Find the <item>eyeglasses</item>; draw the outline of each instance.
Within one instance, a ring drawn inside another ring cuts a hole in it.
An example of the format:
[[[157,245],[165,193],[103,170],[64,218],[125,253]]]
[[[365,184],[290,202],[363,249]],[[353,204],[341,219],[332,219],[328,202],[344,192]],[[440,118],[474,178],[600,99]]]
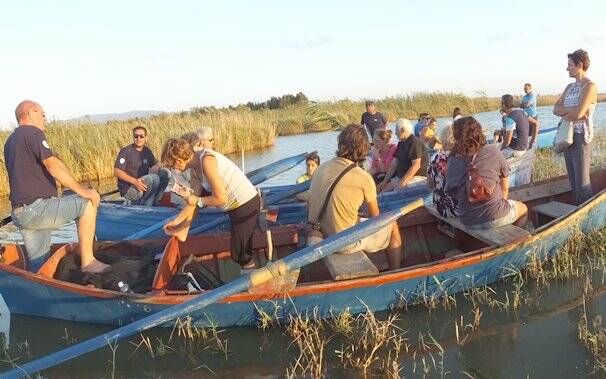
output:
[[[135,134],[134,133],[133,138],[138,139],[142,139],[146,137],[145,135],[139,134]]]

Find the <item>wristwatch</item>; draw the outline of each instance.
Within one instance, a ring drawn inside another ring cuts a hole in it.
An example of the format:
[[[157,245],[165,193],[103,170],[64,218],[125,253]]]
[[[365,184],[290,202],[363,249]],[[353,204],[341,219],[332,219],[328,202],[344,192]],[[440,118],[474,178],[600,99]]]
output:
[[[204,204],[203,197],[199,197],[197,201],[197,205],[199,208],[203,208],[204,206]]]

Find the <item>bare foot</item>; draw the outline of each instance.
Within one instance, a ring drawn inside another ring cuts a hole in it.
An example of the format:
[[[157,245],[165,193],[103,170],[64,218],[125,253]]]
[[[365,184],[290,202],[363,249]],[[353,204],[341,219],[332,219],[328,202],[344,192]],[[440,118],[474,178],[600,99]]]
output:
[[[111,271],[111,266],[110,266],[95,259],[94,260],[84,267],[83,266],[80,271],[94,274],[99,274]]]

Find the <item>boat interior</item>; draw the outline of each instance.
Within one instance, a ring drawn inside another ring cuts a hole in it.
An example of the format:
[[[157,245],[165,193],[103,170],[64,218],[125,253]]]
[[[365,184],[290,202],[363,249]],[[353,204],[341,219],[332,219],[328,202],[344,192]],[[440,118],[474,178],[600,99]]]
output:
[[[481,252],[522,239],[553,225],[560,219],[576,211],[567,176],[560,177],[523,186],[510,190],[510,198],[524,202],[529,210],[528,225],[523,228],[511,225],[490,230],[471,230],[462,225],[458,219],[442,219],[432,206],[422,207],[402,217],[398,221],[403,241],[403,257],[401,271],[418,265],[437,264],[455,259],[459,255],[474,252]],[[175,239],[163,241],[98,242],[95,247],[96,255],[103,261],[103,252],[133,256],[144,252],[152,257],[153,273],[145,290],[131,295],[180,295],[197,293],[214,288],[241,275],[240,267],[231,260],[229,232],[190,237],[186,242],[179,242]],[[292,274],[288,282],[278,289],[274,287],[251,289],[251,291],[274,293],[287,291],[299,285],[354,279],[391,273],[384,253],[372,253],[336,254],[302,268],[299,272]],[[301,225],[286,225],[272,228],[267,231],[256,230],[254,239],[255,260],[258,268],[264,266],[269,258],[274,261],[290,254],[304,246],[305,227]],[[63,259],[77,252],[77,244],[56,246],[51,258],[39,269],[38,275],[48,279],[57,279],[57,273]],[[6,245],[1,250],[2,267],[24,268],[23,247]],[[592,170],[592,185],[595,195],[606,187],[606,166]],[[107,291],[119,291],[115,287]]]

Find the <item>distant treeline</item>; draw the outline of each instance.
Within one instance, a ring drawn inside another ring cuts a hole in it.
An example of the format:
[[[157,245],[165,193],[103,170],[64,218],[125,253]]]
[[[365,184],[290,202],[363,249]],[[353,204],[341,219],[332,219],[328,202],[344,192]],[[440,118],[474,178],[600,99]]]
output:
[[[261,102],[248,102],[245,104],[240,104],[235,106],[231,105],[227,107],[219,108],[212,106],[195,107],[191,108],[189,113],[194,115],[197,114],[205,114],[214,113],[220,110],[225,111],[243,110],[248,109],[253,111],[268,110],[275,110],[282,109],[293,106],[306,106],[310,104],[308,97],[302,92],[298,92],[296,95],[286,94],[279,97],[273,96],[268,100]]]

